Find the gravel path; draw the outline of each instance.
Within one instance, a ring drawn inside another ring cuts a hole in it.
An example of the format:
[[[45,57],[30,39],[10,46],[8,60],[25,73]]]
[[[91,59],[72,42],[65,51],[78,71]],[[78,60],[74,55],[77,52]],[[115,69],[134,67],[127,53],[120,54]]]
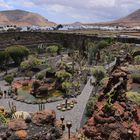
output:
[[[90,77],[81,94],[82,95],[79,95],[76,99],[77,103],[78,102],[72,110],[64,112],[62,112],[56,109],[57,104],[65,101],[61,101],[50,103],[46,103],[45,106],[47,110],[47,108],[49,109],[53,109],[55,110],[57,115],[57,119],[61,118],[59,117],[63,115],[65,116],[65,121],[70,120],[71,120],[73,125],[71,130],[73,131],[71,132],[75,132],[76,129],[80,128],[80,123],[82,119],[83,114],[88,100],[93,89],[93,86],[90,85],[90,79],[94,80],[93,77]],[[38,111],[39,109],[38,110],[38,105],[36,105],[28,104],[16,101],[13,102],[16,104],[17,108],[17,110],[21,111],[34,112]],[[11,99],[0,99],[0,106],[3,106],[8,109],[9,108],[8,105],[8,101],[14,101]],[[4,82],[0,81],[0,84],[3,91],[4,86]]]

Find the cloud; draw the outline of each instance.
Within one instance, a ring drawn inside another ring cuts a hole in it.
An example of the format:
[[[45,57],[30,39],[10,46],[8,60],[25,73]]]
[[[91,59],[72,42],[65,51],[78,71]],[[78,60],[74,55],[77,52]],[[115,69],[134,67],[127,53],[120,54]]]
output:
[[[0,8],[3,9],[12,9],[14,7],[11,6],[6,2],[4,0],[0,0]]]
[[[83,21],[84,22],[94,22],[108,20],[112,20],[118,18],[120,18],[132,12],[133,11],[138,9],[140,5],[140,0],[118,0],[32,0],[32,2],[36,5],[45,7],[48,11],[53,12],[59,13],[65,15],[66,19],[71,18]]]
[[[36,5],[34,3],[30,1],[26,1],[24,0],[22,4],[26,7],[31,7]]]
[[[128,14],[140,8],[140,0],[0,0],[1,4],[0,3],[0,8],[2,4],[4,6],[2,7],[8,8],[9,6],[13,7],[17,9],[21,8],[25,10],[30,10],[34,12],[38,12],[44,16],[48,17],[52,20],[60,23],[63,22],[72,22],[76,21],[85,22],[94,22],[107,21],[117,19],[127,15]]]

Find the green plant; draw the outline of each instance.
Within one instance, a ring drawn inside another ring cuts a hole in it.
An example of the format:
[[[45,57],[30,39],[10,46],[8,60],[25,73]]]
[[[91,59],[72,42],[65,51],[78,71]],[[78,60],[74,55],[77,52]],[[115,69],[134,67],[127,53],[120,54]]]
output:
[[[0,51],[0,66],[1,68],[5,66],[3,65],[6,65],[6,63],[9,59],[9,56],[6,51]]]
[[[134,58],[135,64],[139,65],[140,63],[140,56],[137,56]]]
[[[8,121],[2,113],[0,113],[0,122],[3,124],[7,124],[8,122]]]
[[[106,75],[105,69],[102,67],[98,67],[100,66],[96,67],[95,67],[92,69],[91,70],[92,75],[95,77],[95,85],[94,83],[95,89],[95,95],[98,90],[99,85],[100,87],[101,81]]]
[[[47,52],[52,54],[57,53],[58,53],[59,49],[58,46],[54,45],[47,47]]]
[[[17,73],[15,72],[12,73],[13,77],[16,77]]]
[[[105,111],[108,112],[109,112],[113,109],[112,98],[113,95],[109,94],[111,93],[106,93],[108,94],[105,96],[107,96],[107,100],[105,105],[104,108],[105,106]]]
[[[13,75],[6,75],[4,78],[4,79],[7,83],[11,84],[13,80],[14,80]]]
[[[41,63],[40,59],[39,59],[36,57],[32,55],[31,54],[28,58],[28,60],[23,61],[20,65],[21,68],[24,69],[30,69],[36,66],[41,65]]]
[[[15,64],[19,66],[23,59],[28,56],[29,52],[29,50],[25,47],[20,45],[17,45],[13,46],[6,48],[5,52],[6,51],[7,54],[8,52],[8,55],[12,58],[15,63]]]
[[[102,40],[98,42],[97,45],[98,50],[99,49],[103,49],[107,47],[108,46],[108,42],[104,40]]]
[[[33,72],[32,71],[27,71],[26,76],[30,78],[31,81],[33,74]]]
[[[96,44],[92,42],[88,42],[87,47],[87,54],[88,60],[88,64],[91,65],[93,64],[93,60],[95,60],[96,55],[98,48],[97,50]]]
[[[98,95],[97,95],[93,97],[90,97],[87,103],[86,108],[86,114],[87,116],[91,116],[93,114],[94,108],[95,105],[98,99]]]
[[[43,80],[44,76],[44,74],[42,72],[41,74],[39,74],[35,77],[39,80]]]
[[[62,83],[62,89],[65,90],[65,95],[68,95],[68,90],[72,87],[72,83],[70,82],[65,81],[65,82]]]
[[[56,76],[62,80],[63,81],[73,76],[68,72],[64,70],[61,70],[56,72]]]
[[[102,79],[100,83],[103,87],[105,83],[105,82],[109,80],[109,77],[106,77]]]
[[[140,105],[140,93],[139,92],[135,92],[129,91],[130,92],[126,92],[126,95],[129,99],[130,100],[134,102],[139,105]]]

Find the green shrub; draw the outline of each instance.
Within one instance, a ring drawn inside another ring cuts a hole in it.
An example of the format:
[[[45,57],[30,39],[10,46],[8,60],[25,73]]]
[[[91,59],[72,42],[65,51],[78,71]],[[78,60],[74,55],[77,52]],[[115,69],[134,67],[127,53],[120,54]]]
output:
[[[13,77],[16,77],[18,75],[16,74],[18,73],[14,72],[12,73]]]
[[[134,83],[139,83],[140,85],[140,74],[131,74],[131,76],[133,80]]]
[[[4,79],[7,83],[11,84],[13,80],[14,80],[13,75],[6,75],[4,78]]]
[[[104,77],[105,79],[106,73],[106,72],[104,68],[99,66],[92,68],[91,71],[92,75],[95,77],[96,81],[96,83],[99,83],[99,85],[101,81]]]
[[[105,82],[109,80],[109,77],[106,77],[102,79],[100,83],[102,86],[106,83]]]
[[[57,53],[59,48],[57,47],[59,46],[53,45],[48,47],[47,48],[47,52],[50,53]]]
[[[140,56],[137,56],[134,58],[135,64],[139,65],[140,63]]]
[[[101,40],[97,45],[98,49],[103,49],[107,47],[108,46],[108,42],[104,40]]]
[[[140,93],[136,92],[127,92],[126,94],[129,99],[139,105],[140,105]]]
[[[41,74],[39,74],[35,77],[39,80],[43,80],[44,76],[44,74],[42,72]]]
[[[16,64],[19,66],[23,59],[27,57],[29,53],[29,50],[24,46],[19,45],[16,45],[6,48],[6,50],[5,50],[8,54],[13,60],[15,63]]]
[[[86,114],[88,117],[92,115],[93,113],[94,107],[98,99],[98,98],[97,94],[96,96],[92,97],[91,96],[86,106]]]

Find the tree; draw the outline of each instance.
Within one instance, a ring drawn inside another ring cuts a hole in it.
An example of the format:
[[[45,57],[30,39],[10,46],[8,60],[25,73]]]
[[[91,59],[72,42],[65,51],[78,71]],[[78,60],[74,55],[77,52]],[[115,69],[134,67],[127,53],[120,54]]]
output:
[[[39,59],[32,55],[30,55],[27,60],[23,61],[20,65],[22,69],[30,69],[41,64],[41,61]]]
[[[60,81],[65,81],[65,80],[70,78],[71,77],[73,76],[68,72],[65,71],[65,70],[61,70],[56,72],[56,76],[60,79],[62,80]]]
[[[103,40],[99,41],[97,44],[97,48],[100,50],[105,48],[109,45],[107,41]]]
[[[12,75],[6,75],[4,78],[5,81],[11,85],[11,84],[14,79]]]
[[[63,50],[63,46],[59,44],[58,47],[57,55],[58,54],[59,56],[62,50]]]
[[[139,65],[140,63],[140,56],[136,56],[134,59],[135,64]]]
[[[98,66],[98,67],[93,68],[91,71],[93,76],[94,76],[95,80],[94,87],[95,85],[95,95],[97,93],[98,89],[99,86],[101,81],[105,76],[105,72],[104,68]]]
[[[66,90],[65,91],[65,96],[69,95],[68,94],[69,89],[72,87],[72,83],[67,81],[66,81],[62,83],[62,89]]]
[[[47,52],[51,54],[51,55],[55,55],[53,54],[58,53],[59,49],[58,46],[54,45],[47,47]]]
[[[89,65],[92,65],[93,63],[93,61],[95,61],[95,65],[97,65],[99,60],[100,60],[100,56],[101,58],[100,54],[100,50],[106,48],[108,46],[108,42],[104,40],[102,40],[98,42],[88,42],[87,45],[87,51],[88,61]]]
[[[94,109],[94,107],[98,99],[98,95],[97,95],[93,97],[90,97],[87,103],[86,108],[86,116],[91,117],[93,113]]]
[[[88,60],[88,64],[91,65],[93,64],[93,60],[95,60],[97,51],[98,51],[95,43],[92,42],[88,42],[87,47],[87,52]]]
[[[9,58],[6,52],[7,51],[0,51],[0,67],[3,68],[3,66],[4,66],[8,63],[6,63],[8,58]]]
[[[41,74],[39,74],[35,77],[39,80],[43,80],[44,76],[44,74],[42,72]]]
[[[27,78],[28,76],[30,80],[31,80],[34,73],[31,71],[27,71],[26,74]]]
[[[7,50],[5,50],[13,60],[17,66],[19,66],[21,62],[22,62],[24,58],[28,56],[29,52],[29,51],[26,47],[19,45],[15,45],[17,46],[12,46],[5,49]]]

